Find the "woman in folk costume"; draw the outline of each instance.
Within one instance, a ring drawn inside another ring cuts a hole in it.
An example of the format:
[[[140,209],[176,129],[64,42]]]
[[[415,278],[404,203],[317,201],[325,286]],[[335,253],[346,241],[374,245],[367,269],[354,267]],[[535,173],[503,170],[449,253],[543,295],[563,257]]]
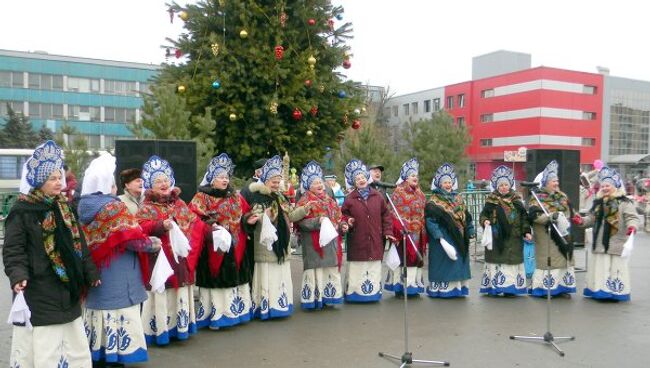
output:
[[[115,158],[109,154],[103,154],[91,162],[85,172],[78,209],[79,218],[93,261],[101,273],[102,285],[90,291],[85,303],[84,319],[91,352],[92,360],[99,363],[134,363],[148,361],[147,349],[140,312],[140,305],[147,297],[137,252],[154,252],[160,249],[160,240],[156,238],[151,239],[145,236],[134,215],[130,213],[127,205],[116,197],[116,187],[114,182]]]
[[[200,251],[196,270],[196,285],[200,288],[196,315],[198,328],[207,327],[214,329],[236,325],[250,321],[251,299],[249,282],[251,278],[250,263],[244,258],[253,256],[246,252],[246,236],[242,224],[243,214],[249,212],[248,204],[235,190],[229,182],[234,169],[234,164],[225,152],[211,159],[200,187],[189,205],[190,209],[206,223],[207,233]],[[222,240],[214,245],[212,231],[217,231]]]
[[[249,204],[251,209],[244,217],[246,231],[254,237],[254,265],[252,299],[252,309],[255,317],[263,320],[290,316],[293,312],[293,286],[291,276],[290,262],[287,258],[289,254],[289,239],[291,222],[299,221],[306,216],[309,210],[306,205],[292,209],[288,199],[280,192],[280,184],[282,177],[282,159],[277,155],[267,161],[263,166],[259,182],[250,184],[249,188],[251,193]],[[275,232],[277,239],[273,239],[266,236]]]
[[[577,214],[573,219],[574,223],[581,226],[593,226],[592,254],[589,259],[589,266],[587,272],[587,285],[583,292],[584,296],[602,300],[629,301],[631,293],[631,285],[629,272],[628,259],[631,248],[624,246],[629,236],[635,234],[640,224],[640,219],[636,212],[634,203],[625,196],[625,191],[620,176],[615,170],[604,166],[599,172],[598,177],[600,184],[600,190],[588,215],[584,218]]]
[[[445,163],[437,170],[432,183],[432,194],[425,208],[426,227],[429,239],[429,267],[428,271],[429,283],[426,292],[429,297],[438,298],[444,298],[463,297],[469,295],[468,281],[471,277],[469,262],[469,239],[474,236],[474,227],[472,218],[461,197],[456,191],[457,187],[457,177],[451,164]]]
[[[189,208],[179,196],[181,189],[174,186],[175,182],[173,169],[166,160],[154,155],[143,166],[142,175],[145,192],[145,198],[136,216],[146,235],[159,237],[162,242],[162,250],[173,270],[173,274],[168,278],[163,292],[147,291],[148,299],[143,303],[142,316],[147,343],[155,343],[159,345],[169,344],[170,338],[184,340],[197,331],[195,314],[193,288],[194,280],[194,266],[192,258],[203,240],[205,225]],[[189,241],[192,251],[184,252],[180,249],[174,249],[170,236],[176,225]],[[149,285],[154,264],[156,263],[156,256],[141,257],[147,271],[145,278],[145,285]]]
[[[330,221],[336,231],[340,234],[347,232],[348,226],[346,222],[342,222],[342,215],[335,199],[329,196],[325,190],[325,186],[322,170],[318,163],[312,161],[303,168],[300,178],[301,187],[305,192],[297,203],[298,206],[309,206],[310,210],[306,217],[296,223],[300,232],[299,241],[302,245],[302,249],[304,269],[302,278],[301,299],[301,308],[306,309],[320,309],[327,305],[341,304],[343,300],[343,294],[341,276],[342,249],[341,244],[341,238],[338,236],[321,246],[320,235],[321,225],[326,221]]]
[[[392,217],[383,196],[377,190],[370,188],[368,181],[371,175],[361,160],[353,159],[345,166],[345,176],[347,185],[354,188],[346,197],[341,210],[344,218],[350,227],[348,238],[348,248],[347,252],[348,268],[345,296],[346,302],[375,302],[382,299],[382,263],[384,251],[384,243],[386,239],[396,242],[392,230]]]
[[[414,247],[418,249],[419,253],[424,257],[427,241],[424,218],[424,210],[426,203],[426,198],[419,186],[419,164],[416,158],[412,158],[403,164],[400,173],[400,178],[391,198],[406,228],[406,233],[410,236],[405,239],[407,247],[407,282],[406,295],[418,295],[425,291],[422,271],[423,261],[418,259]],[[394,291],[396,295],[404,295],[404,286],[401,281],[399,270],[393,271],[389,270],[385,286],[385,290]],[[393,220],[393,231],[398,240],[397,248],[401,263],[403,266],[403,248],[404,240],[400,234],[402,230],[402,226],[396,216]]]
[[[492,243],[485,252],[485,262],[481,285],[480,292],[489,295],[518,295],[527,294],[526,283],[526,276],[523,257],[523,239],[532,240],[531,230],[526,210],[521,197],[514,189],[515,183],[512,170],[505,166],[499,166],[492,172],[491,181],[492,192],[487,196],[485,205],[480,215],[480,222],[484,227],[491,226]]]
[[[21,184],[21,194],[6,219],[4,244],[2,248],[5,271],[17,302],[24,299],[31,315],[13,319],[14,323],[11,347],[10,363],[12,367],[49,367],[54,365],[76,367],[91,367],[91,357],[81,315],[81,300],[88,286],[96,286],[100,284],[99,274],[92,260],[78,223],[65,198],[61,193],[64,187],[62,150],[53,141],[47,141],[35,149],[31,157],[24,166]]]
[[[573,245],[570,239],[563,238],[556,231],[558,221],[561,212],[569,220],[572,216],[573,210],[566,194],[559,189],[558,164],[554,159],[538,177],[541,187],[537,195],[550,217],[545,214],[534,197],[530,197],[528,204],[529,220],[533,226],[536,266],[532,279],[532,288],[528,291],[532,296],[545,297],[549,288],[552,296],[564,295],[570,298],[570,294],[576,292],[576,288],[573,255]],[[546,271],[550,270],[550,274]]]

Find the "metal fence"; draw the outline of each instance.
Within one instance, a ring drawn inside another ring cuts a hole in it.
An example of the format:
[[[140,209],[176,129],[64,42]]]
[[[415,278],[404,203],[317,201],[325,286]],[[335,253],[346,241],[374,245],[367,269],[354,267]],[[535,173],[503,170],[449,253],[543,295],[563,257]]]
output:
[[[4,240],[4,223],[9,211],[18,197],[19,193],[17,192],[0,192],[0,240]]]

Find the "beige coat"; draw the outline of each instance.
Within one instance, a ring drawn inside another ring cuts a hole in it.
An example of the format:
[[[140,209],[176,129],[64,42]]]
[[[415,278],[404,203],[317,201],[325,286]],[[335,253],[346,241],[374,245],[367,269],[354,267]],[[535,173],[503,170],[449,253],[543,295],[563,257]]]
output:
[[[640,219],[636,212],[635,204],[631,201],[619,200],[618,219],[619,229],[617,233],[609,239],[609,246],[607,252],[607,254],[620,256],[623,250],[623,246],[628,237],[626,234],[629,227],[633,227],[637,230],[640,226]],[[595,253],[605,253],[605,249],[602,243],[604,226],[600,226],[597,236],[597,244],[593,251]],[[595,215],[593,210],[585,217],[583,217],[583,227],[592,227],[595,223]],[[591,240],[590,244],[594,244]]]
[[[264,246],[259,243],[259,239],[261,234],[262,222],[261,218],[254,224],[254,262],[278,263],[278,258],[272,250],[270,251]],[[257,213],[259,214],[266,209],[260,204],[256,203],[255,198],[259,195],[267,196],[271,194],[270,190],[263,184],[259,183],[252,183],[249,187],[252,194],[251,201],[251,211],[243,217],[246,228],[250,231],[251,226],[246,223],[247,220],[252,214]],[[304,207],[291,208],[287,199],[283,196],[281,196],[280,202],[286,217],[285,221],[290,227],[292,222],[296,222],[304,218],[308,213],[308,209]],[[277,226],[277,211],[276,209],[270,219],[275,226]],[[289,248],[285,255],[288,255]]]
[[[118,197],[121,201],[125,203],[130,213],[134,215],[137,213],[139,208],[142,204],[142,200],[133,196],[130,193],[126,192]]]
[[[535,246],[536,268],[545,270],[548,269],[547,264],[547,258],[550,252],[551,264],[550,269],[560,269],[567,268],[574,265],[573,257],[570,261],[563,256],[558,247],[550,236],[545,225],[548,223],[548,216],[544,214],[540,214],[532,223]],[[564,213],[568,220],[570,217],[570,210],[564,211]]]

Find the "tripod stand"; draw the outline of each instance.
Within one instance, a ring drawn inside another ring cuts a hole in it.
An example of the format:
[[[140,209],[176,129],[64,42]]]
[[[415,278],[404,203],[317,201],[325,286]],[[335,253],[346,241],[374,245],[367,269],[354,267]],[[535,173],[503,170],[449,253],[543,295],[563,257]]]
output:
[[[386,192],[385,195],[402,227],[402,252],[401,281],[404,287],[404,295],[403,299],[404,305],[404,343],[405,345],[404,352],[401,356],[380,352],[378,353],[379,357],[385,358],[391,360],[401,363],[400,368],[406,367],[412,364],[419,364],[433,366],[449,366],[450,362],[427,360],[421,360],[413,359],[413,354],[409,351],[408,328],[408,300],[407,289],[408,285],[407,270],[407,243],[410,242],[416,253],[415,253],[419,261],[423,260],[422,256],[415,245],[411,237],[406,230],[405,225],[389,195]]]
[[[534,342],[541,342],[554,348],[555,351],[563,358],[565,354],[555,342],[570,341],[576,340],[574,336],[561,336],[563,337],[554,336],[551,332],[551,285],[546,285],[547,293],[546,297],[547,301],[546,331],[543,336],[520,336],[516,335],[510,336],[510,340],[516,340]],[[551,280],[551,266],[550,245],[547,249],[547,271],[546,276],[547,280]],[[532,187],[530,191],[533,196],[546,216],[550,219],[550,215],[541,202]],[[551,231],[555,230],[559,236],[561,233],[555,223],[551,222],[552,228],[549,228],[549,236]],[[559,238],[566,243],[566,240],[561,236]]]

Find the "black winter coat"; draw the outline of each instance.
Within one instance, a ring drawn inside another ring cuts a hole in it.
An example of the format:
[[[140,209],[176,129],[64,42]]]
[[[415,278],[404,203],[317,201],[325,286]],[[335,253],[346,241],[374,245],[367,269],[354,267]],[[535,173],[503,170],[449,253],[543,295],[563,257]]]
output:
[[[81,316],[80,300],[72,300],[70,292],[52,269],[50,261],[45,251],[42,236],[41,222],[45,214],[45,207],[20,201],[15,204],[6,220],[5,227],[5,237],[3,249],[3,260],[6,274],[9,278],[11,287],[23,280],[27,280],[27,286],[24,292],[26,301],[31,311],[31,322],[33,326],[43,326],[68,323]],[[99,279],[99,273],[92,261],[80,228],[82,244],[82,265],[87,287]]]

